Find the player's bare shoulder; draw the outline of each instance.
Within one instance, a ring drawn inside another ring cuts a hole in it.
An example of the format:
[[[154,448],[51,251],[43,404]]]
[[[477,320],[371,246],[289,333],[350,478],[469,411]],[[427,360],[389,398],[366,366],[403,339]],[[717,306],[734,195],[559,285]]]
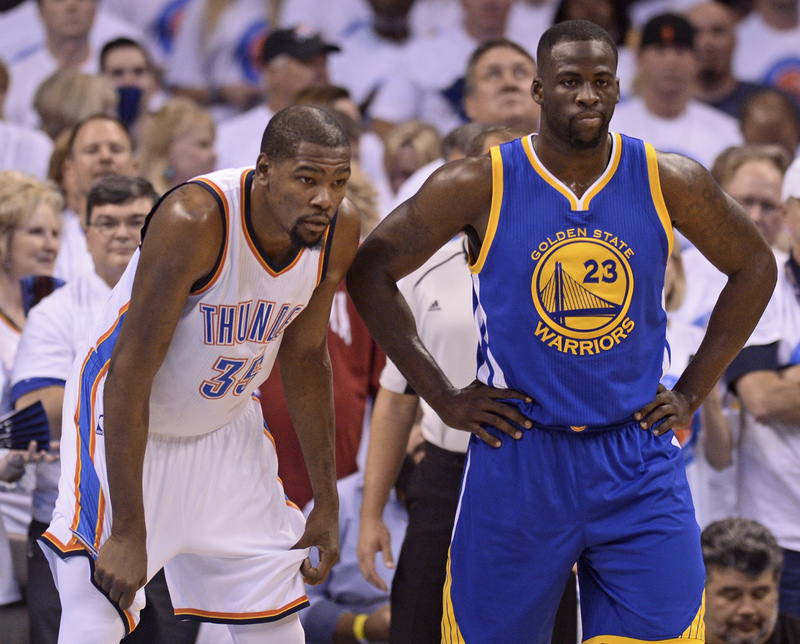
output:
[[[161,201],[149,219],[141,246],[142,262],[158,264],[165,271],[167,264],[174,265],[174,271],[184,272],[189,280],[202,278],[216,263],[222,248],[224,238],[223,207],[210,191],[199,185],[190,183],[178,187]]]

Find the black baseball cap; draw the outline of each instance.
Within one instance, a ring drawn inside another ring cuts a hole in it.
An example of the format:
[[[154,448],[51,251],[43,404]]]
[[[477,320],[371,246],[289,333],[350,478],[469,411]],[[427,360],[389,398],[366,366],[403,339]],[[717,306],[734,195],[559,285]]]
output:
[[[300,61],[308,60],[320,54],[341,51],[339,47],[333,44],[325,42],[318,33],[302,25],[289,29],[283,29],[272,32],[265,41],[262,51],[262,62],[266,63],[278,56],[286,54]]]
[[[690,23],[683,17],[677,14],[665,13],[651,18],[646,24],[642,33],[640,48],[653,45],[693,48],[694,43],[694,31]]]

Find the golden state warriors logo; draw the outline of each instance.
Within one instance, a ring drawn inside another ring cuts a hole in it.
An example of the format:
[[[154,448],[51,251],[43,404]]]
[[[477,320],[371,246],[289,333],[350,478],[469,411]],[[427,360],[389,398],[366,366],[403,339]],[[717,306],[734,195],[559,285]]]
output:
[[[629,335],[635,324],[627,315],[633,293],[634,281],[629,259],[635,253],[626,243],[610,233],[598,230],[588,232],[582,227],[556,233],[555,239],[547,238],[531,256],[537,263],[533,273],[531,289],[533,301],[541,320],[537,325],[536,334],[540,340],[562,352],[577,355],[592,355],[609,350]]]

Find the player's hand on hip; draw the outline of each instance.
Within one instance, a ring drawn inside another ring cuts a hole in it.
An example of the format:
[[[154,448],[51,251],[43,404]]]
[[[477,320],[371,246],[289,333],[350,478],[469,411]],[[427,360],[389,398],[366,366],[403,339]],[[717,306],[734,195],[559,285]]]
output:
[[[685,395],[678,391],[667,389],[663,384],[659,384],[656,396],[653,401],[635,413],[634,418],[638,421],[641,428],[645,430],[652,428],[657,421],[662,421],[657,427],[653,428],[653,433],[658,436],[673,428],[684,428],[690,426],[693,411]]]
[[[486,430],[486,426],[492,426],[515,439],[523,437],[519,427],[530,428],[533,423],[515,407],[502,401],[506,399],[520,400],[526,403],[532,403],[531,397],[513,390],[493,388],[475,380],[465,388],[450,390],[445,398],[445,403],[436,410],[442,420],[449,426],[476,434],[481,440],[494,447],[500,447],[501,441]]]
[[[120,538],[112,534],[101,548],[95,564],[94,580],[98,587],[115,603],[123,610],[128,609],[133,602],[136,592],[147,582],[147,556],[145,543],[144,539]]]
[[[304,559],[300,571],[308,585],[318,585],[325,580],[332,567],[339,559],[338,509],[326,509],[325,505],[315,499],[315,504],[308,516],[304,533],[301,538],[291,549],[299,549],[317,547],[319,555],[319,562],[317,566],[313,567],[309,558]]]
[[[391,550],[391,539],[389,531],[384,521],[379,518],[362,517],[357,548],[357,555],[361,572],[364,578],[371,584],[384,592],[388,592],[387,585],[377,572],[375,561],[378,552],[382,552],[384,564],[389,569],[394,568],[394,562]]]

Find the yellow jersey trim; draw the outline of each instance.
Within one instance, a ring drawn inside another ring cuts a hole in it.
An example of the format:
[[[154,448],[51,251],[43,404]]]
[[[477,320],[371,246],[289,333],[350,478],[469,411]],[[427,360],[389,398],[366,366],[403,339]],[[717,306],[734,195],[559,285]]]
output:
[[[651,144],[645,142],[645,148],[647,160],[648,175],[652,200],[666,234],[668,243],[668,256],[671,255],[674,241],[674,234],[670,217],[663,196],[660,183],[656,151]]]
[[[609,182],[614,175],[619,165],[622,151],[622,139],[618,133],[610,133],[612,138],[612,148],[610,160],[605,170],[579,199],[570,188],[569,188],[546,168],[538,158],[533,147],[533,135],[528,135],[522,139],[523,147],[531,165],[544,181],[561,194],[569,201],[571,211],[585,211],[589,209],[591,201]]]
[[[499,147],[495,146],[490,149],[490,153],[492,164],[492,195],[490,213],[486,231],[481,247],[480,253],[474,263],[470,261],[469,268],[472,274],[478,274],[482,269],[496,233],[502,204],[504,184],[503,183],[503,162]]]

